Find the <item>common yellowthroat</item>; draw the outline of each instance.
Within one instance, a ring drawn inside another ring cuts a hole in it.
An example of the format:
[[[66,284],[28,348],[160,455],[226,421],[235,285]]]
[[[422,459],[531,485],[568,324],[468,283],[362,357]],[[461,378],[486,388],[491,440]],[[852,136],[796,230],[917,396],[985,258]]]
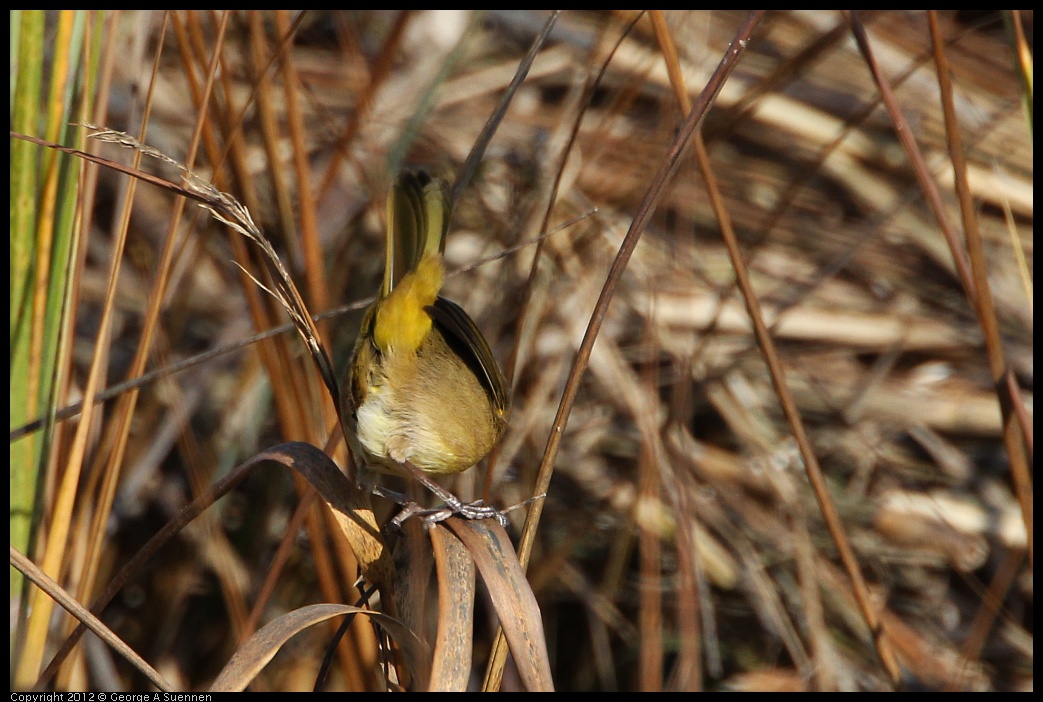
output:
[[[376,487],[377,472],[415,475],[434,490],[425,475],[451,474],[468,469],[487,455],[506,428],[510,404],[506,382],[481,332],[461,307],[439,295],[445,276],[443,254],[453,201],[447,184],[422,172],[405,172],[396,179],[387,201],[387,249],[384,275],[379,297],[366,312],[341,391],[342,416],[358,472],[358,485],[368,491]],[[408,470],[407,462],[421,472]]]

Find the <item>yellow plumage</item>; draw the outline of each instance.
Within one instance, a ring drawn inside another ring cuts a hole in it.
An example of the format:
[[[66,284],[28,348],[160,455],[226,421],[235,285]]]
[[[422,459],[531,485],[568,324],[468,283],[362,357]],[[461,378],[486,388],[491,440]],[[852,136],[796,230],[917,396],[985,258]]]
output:
[[[438,295],[445,279],[442,255],[451,209],[451,198],[446,183],[423,174],[404,173],[396,181],[388,200],[388,251],[380,297],[366,313],[342,390],[342,409],[347,437],[359,471],[359,484],[369,488],[376,482],[372,471],[401,472],[400,464],[407,461],[426,473],[443,474],[463,471],[476,463],[487,454],[506,428],[509,400],[502,375],[480,331],[460,307]]]
[[[432,326],[432,320],[425,308],[434,304],[444,280],[444,267],[439,254],[425,254],[414,271],[406,275],[377,308],[373,331],[374,341],[379,350],[385,353],[393,348],[405,351],[418,349],[426,338]]]

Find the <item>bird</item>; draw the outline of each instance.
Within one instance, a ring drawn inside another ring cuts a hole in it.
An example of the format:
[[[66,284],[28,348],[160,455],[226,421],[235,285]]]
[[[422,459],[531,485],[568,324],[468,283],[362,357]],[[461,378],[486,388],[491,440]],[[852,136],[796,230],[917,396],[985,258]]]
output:
[[[460,306],[440,295],[445,278],[444,250],[453,203],[448,183],[423,171],[405,170],[395,179],[387,199],[386,259],[382,284],[376,300],[367,308],[341,387],[341,411],[345,434],[356,465],[356,485],[370,493],[376,490],[380,474],[412,475],[447,502],[450,508],[475,519],[495,511],[476,503],[473,515],[462,509],[465,505],[431,480],[430,476],[454,474],[474,466],[489,453],[507,428],[511,400],[506,381],[480,329]]]

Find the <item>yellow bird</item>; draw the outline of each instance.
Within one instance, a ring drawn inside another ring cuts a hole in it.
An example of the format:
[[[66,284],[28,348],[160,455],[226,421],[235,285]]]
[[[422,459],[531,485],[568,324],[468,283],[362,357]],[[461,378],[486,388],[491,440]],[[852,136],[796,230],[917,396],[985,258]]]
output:
[[[399,175],[387,199],[387,249],[384,277],[379,297],[366,312],[341,391],[342,417],[358,473],[357,483],[368,492],[377,484],[377,472],[407,474],[406,461],[427,475],[451,474],[468,469],[487,455],[506,429],[510,400],[505,380],[481,332],[461,307],[439,295],[445,274],[442,256],[453,202],[447,184],[422,172]]]

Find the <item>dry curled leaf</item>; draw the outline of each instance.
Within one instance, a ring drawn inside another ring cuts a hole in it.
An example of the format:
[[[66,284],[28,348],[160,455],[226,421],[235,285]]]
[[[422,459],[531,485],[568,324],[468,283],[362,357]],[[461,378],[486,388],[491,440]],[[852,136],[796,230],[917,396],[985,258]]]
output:
[[[364,615],[375,619],[407,652],[406,661],[420,661],[429,655],[424,646],[409,629],[393,618],[374,611],[348,605],[328,604],[319,604],[304,607],[281,616],[258,630],[239,648],[211,686],[211,692],[229,692],[242,691],[290,638],[304,629],[336,616],[348,614]]]

